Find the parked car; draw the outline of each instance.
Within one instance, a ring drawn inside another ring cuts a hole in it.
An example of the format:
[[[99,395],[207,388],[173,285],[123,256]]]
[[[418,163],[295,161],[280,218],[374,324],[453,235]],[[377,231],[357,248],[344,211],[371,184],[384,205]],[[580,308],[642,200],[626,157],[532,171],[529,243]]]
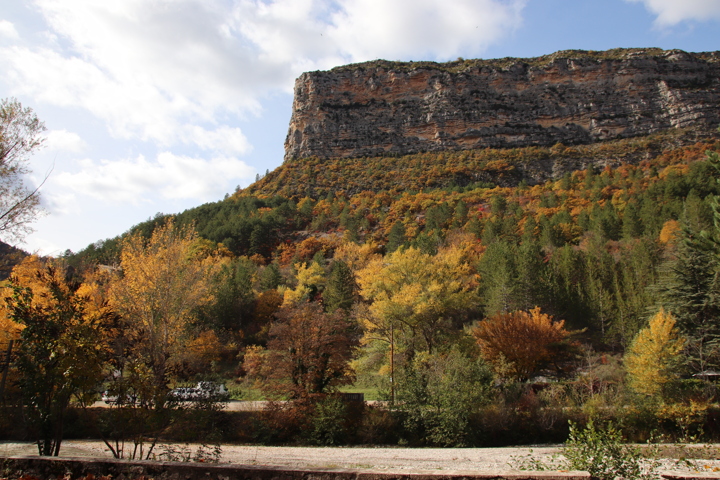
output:
[[[224,401],[229,399],[229,393],[225,385],[214,382],[201,381],[197,384],[196,388],[198,399],[214,398],[220,401]]]
[[[215,382],[201,381],[194,387],[178,387],[170,391],[170,398],[179,401],[196,401],[210,399],[216,399],[219,401],[226,401],[229,397],[229,393],[224,384],[220,384]]]
[[[196,393],[195,388],[191,387],[179,387],[174,389],[170,392],[169,396],[171,400],[184,401],[190,401],[195,399]]]
[[[104,402],[110,405],[135,405],[137,402],[137,397],[133,394],[127,395],[129,394],[120,395],[122,396],[112,394],[107,390],[102,393],[101,398]]]

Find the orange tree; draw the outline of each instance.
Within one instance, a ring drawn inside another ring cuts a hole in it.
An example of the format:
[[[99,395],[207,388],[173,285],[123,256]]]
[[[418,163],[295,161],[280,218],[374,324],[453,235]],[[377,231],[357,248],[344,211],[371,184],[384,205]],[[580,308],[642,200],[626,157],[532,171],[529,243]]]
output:
[[[554,367],[558,369],[559,362],[566,358],[572,346],[569,340],[572,332],[565,329],[563,320],[554,321],[552,316],[541,313],[540,308],[536,307],[528,312],[524,311],[516,311],[509,313],[499,313],[480,322],[473,328],[472,332],[480,347],[483,358],[493,365],[497,373],[501,376],[518,379],[527,379],[540,368],[554,362]]]
[[[103,367],[107,352],[103,333],[116,319],[115,314],[105,306],[95,307],[77,286],[67,283],[64,269],[49,265],[36,270],[34,277],[22,279],[16,275],[11,276],[9,283],[10,296],[5,299],[8,318],[22,327],[17,355],[17,368],[20,375],[19,382],[29,426],[36,438],[39,454],[57,456],[61,447],[65,414],[73,396],[88,401],[103,377]]]
[[[319,303],[305,303],[294,307],[285,307],[277,313],[278,320],[273,324],[269,332],[268,353],[266,364],[269,368],[271,377],[278,381],[274,388],[288,394],[293,398],[303,398],[311,395],[327,393],[335,387],[352,383],[354,375],[349,364],[358,341],[356,329],[343,310],[339,309],[332,313],[324,313]]]

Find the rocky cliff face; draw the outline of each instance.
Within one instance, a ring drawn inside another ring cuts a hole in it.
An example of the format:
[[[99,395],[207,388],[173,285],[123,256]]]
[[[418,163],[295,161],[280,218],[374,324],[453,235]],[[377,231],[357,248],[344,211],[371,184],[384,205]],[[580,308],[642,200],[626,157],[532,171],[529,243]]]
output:
[[[568,51],[532,59],[472,60],[438,64],[429,62],[407,63],[377,61],[337,68],[329,71],[304,73],[296,80],[293,110],[285,146],[285,161],[305,157],[336,158],[418,153],[430,151],[553,145],[559,142],[568,145],[643,135],[677,127],[696,127],[701,131],[715,130],[720,122],[720,52],[692,54],[677,50],[631,50],[600,52]]]

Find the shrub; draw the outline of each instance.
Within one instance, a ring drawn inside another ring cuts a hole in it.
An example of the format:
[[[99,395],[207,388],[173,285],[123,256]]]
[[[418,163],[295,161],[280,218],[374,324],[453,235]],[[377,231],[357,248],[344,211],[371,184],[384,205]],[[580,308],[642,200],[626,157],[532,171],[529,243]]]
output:
[[[340,396],[331,395],[319,400],[315,405],[315,409],[311,421],[311,429],[309,435],[310,442],[317,445],[330,446],[345,444],[347,443],[347,430],[346,428],[347,406]]]
[[[593,478],[601,480],[608,480],[617,478],[642,480],[654,478],[652,471],[658,466],[654,463],[646,465],[638,448],[623,444],[622,434],[610,423],[604,428],[596,428],[592,419],[582,431],[574,424],[570,423],[570,434],[563,451],[569,469],[589,472]]]

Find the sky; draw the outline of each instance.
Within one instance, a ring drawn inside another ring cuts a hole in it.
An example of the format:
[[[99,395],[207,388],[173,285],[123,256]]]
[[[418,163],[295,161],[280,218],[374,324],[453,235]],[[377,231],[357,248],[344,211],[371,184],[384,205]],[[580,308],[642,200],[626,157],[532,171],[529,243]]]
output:
[[[293,80],[303,72],[374,59],[447,61],[462,58],[534,57],[568,49],[601,50],[622,47],[657,47],[695,52],[720,50],[720,0],[112,0],[4,0],[0,5],[0,98],[15,98],[34,111],[47,127],[45,144],[30,158],[29,186],[48,178],[41,190],[44,213],[20,247],[44,255],[60,255],[68,249],[76,252],[99,240],[114,237],[158,213],[175,213],[209,202],[218,201],[281,165],[291,112]]]

